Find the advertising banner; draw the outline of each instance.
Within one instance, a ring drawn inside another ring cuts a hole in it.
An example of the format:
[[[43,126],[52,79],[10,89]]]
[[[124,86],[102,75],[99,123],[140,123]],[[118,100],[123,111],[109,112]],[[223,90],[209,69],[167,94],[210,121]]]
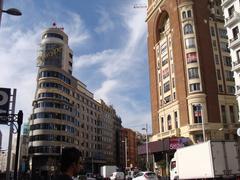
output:
[[[11,93],[11,89],[7,88],[0,88],[0,123],[5,123],[1,121],[1,117],[6,117],[8,116],[9,109],[10,99]],[[7,118],[3,118],[5,119]]]

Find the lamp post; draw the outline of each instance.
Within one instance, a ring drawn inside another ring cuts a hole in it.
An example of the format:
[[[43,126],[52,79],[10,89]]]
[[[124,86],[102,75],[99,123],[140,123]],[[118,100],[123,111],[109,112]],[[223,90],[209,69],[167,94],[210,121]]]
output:
[[[127,169],[127,138],[126,136],[124,141],[121,142],[124,142],[125,146],[125,172]]]
[[[145,130],[146,134],[146,144],[145,142],[146,146],[146,168],[148,172],[149,169],[149,163],[148,150],[148,136],[147,132],[148,128],[146,123],[146,128],[142,128],[142,130]]]
[[[199,108],[197,108],[200,113],[202,118],[201,121],[202,125],[203,137],[203,142],[207,141],[206,140],[205,129],[204,120],[204,116],[202,106],[203,105],[199,104],[196,106]]]
[[[6,10],[3,10],[3,0],[0,0],[0,24],[1,26],[1,21],[2,13],[5,13],[16,16],[21,16],[22,15],[21,11],[15,8],[10,8]]]

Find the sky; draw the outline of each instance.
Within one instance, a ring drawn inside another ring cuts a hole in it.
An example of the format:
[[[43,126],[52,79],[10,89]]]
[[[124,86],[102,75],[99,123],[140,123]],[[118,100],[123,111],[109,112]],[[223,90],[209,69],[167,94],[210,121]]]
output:
[[[41,34],[46,28],[52,27],[54,21],[58,27],[63,27],[65,32],[69,37],[69,45],[73,52],[73,75],[82,82],[87,85],[87,89],[94,93],[95,99],[103,99],[107,104],[112,105],[116,110],[117,114],[121,117],[123,127],[129,128],[139,131],[147,124],[151,132],[151,116],[148,63],[147,54],[147,25],[145,21],[146,17],[146,8],[134,8],[134,5],[146,5],[146,0],[40,0],[4,0],[4,10],[12,7],[20,9],[23,15],[19,17],[3,14],[0,30],[0,87],[11,88],[17,88],[16,107],[16,112],[23,109],[24,117],[24,122],[27,122],[32,110],[32,104],[36,87],[36,79],[37,75],[36,58],[38,53]],[[0,125],[0,129],[3,134],[3,148],[7,148],[8,132],[9,134],[8,126],[4,125]]]

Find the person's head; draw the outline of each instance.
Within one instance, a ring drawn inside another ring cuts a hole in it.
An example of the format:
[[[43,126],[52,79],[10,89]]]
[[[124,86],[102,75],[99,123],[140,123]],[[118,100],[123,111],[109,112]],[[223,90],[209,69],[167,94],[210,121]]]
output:
[[[61,163],[61,170],[63,173],[66,172],[71,173],[72,176],[78,174],[80,170],[82,165],[81,158],[81,153],[77,148],[73,147],[67,147],[62,150]]]

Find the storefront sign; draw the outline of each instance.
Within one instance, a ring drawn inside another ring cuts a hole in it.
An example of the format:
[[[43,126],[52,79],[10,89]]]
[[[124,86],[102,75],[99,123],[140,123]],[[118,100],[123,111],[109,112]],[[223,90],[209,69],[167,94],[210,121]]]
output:
[[[174,150],[187,146],[189,139],[187,138],[170,138],[169,143],[169,149]]]

